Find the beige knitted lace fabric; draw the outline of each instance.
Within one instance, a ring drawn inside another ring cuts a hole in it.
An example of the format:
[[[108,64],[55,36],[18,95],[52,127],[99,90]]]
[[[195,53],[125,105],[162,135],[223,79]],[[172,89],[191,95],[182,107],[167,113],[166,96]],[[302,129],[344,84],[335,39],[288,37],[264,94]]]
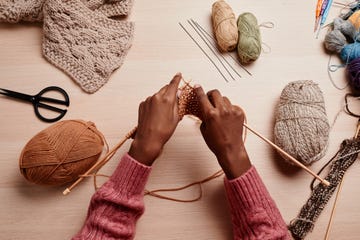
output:
[[[43,40],[43,54],[46,59],[54,65],[62,70],[77,82],[83,90],[89,93],[95,92],[107,82],[113,71],[121,66],[127,53],[131,45],[134,29],[134,23],[122,20],[121,21],[110,19],[110,17],[127,15],[131,8],[132,4],[132,0],[0,0],[0,22],[5,22],[16,23],[20,21],[43,21],[43,27],[44,31]]]

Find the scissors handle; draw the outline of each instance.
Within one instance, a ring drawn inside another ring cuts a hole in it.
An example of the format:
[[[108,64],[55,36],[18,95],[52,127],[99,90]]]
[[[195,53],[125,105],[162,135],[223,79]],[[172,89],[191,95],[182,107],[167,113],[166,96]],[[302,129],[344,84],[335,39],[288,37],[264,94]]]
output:
[[[65,115],[67,111],[66,109],[62,109],[43,103],[44,102],[59,104],[67,106],[69,106],[70,103],[68,94],[61,88],[55,86],[52,86],[45,88],[38,93],[38,94],[33,96],[33,104],[35,113],[38,118],[46,122],[54,122],[59,120]],[[38,108],[42,108],[50,110],[56,112],[60,113],[59,115],[53,118],[44,117],[40,112]],[[56,99],[55,98],[43,97],[44,94],[51,91],[55,91],[60,93],[64,98],[64,100]]]

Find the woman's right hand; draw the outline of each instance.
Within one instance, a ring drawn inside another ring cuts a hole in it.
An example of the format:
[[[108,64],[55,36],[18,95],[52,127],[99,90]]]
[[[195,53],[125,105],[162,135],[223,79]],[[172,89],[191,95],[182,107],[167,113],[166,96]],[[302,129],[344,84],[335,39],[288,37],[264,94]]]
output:
[[[218,90],[213,90],[205,94],[201,86],[195,86],[195,90],[200,103],[202,123],[200,129],[204,139],[208,147],[216,156],[220,164],[228,179],[233,179],[239,177],[251,167],[250,161],[246,151],[242,137],[243,131],[243,126],[245,115],[243,111],[239,106],[233,105],[227,97],[222,96]]]
[[[129,151],[129,155],[145,165],[152,165],[155,160],[160,154],[166,142],[167,142],[174,132],[180,119],[178,112],[177,92],[179,84],[182,78],[181,73],[177,73],[173,78],[170,83],[161,88],[157,93],[150,97],[149,97],[139,105],[138,127]]]

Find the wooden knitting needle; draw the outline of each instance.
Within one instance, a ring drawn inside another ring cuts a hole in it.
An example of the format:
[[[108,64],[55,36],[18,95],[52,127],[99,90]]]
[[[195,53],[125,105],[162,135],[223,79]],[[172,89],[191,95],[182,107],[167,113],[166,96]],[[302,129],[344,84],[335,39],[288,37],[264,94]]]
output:
[[[290,155],[278,146],[259,133],[254,130],[245,123],[243,125],[249,130],[263,140],[285,156],[295,164],[300,167],[302,168],[313,176],[326,186],[328,186],[330,185],[329,181],[326,180],[317,175],[317,174],[308,168],[303,164]]]
[[[100,169],[100,168],[106,164],[116,151],[117,150],[130,138],[131,138],[136,131],[137,127],[135,127],[129,132],[127,134],[119,143],[106,154],[103,159],[95,163],[88,171],[78,178],[79,179],[70,186],[63,191],[63,195],[66,195],[70,193],[72,189],[82,181],[86,176],[91,174],[93,172]]]
[[[117,149],[121,147],[135,132],[137,128],[136,126],[135,128],[130,131],[125,137],[125,138],[121,141],[101,160],[96,163],[74,183],[63,191],[63,195],[66,195],[70,193],[72,189],[82,181],[85,177],[86,176],[99,169],[107,162]],[[290,160],[300,167],[302,168],[319,180],[323,184],[328,187],[330,184],[327,180],[323,179],[304,165],[287,153],[279,147],[263,136],[244,123],[244,127],[245,127],[263,140],[270,145],[280,152]]]
[[[337,206],[338,198],[342,189],[342,187],[344,180],[344,179],[345,174],[342,178],[337,191],[334,203],[332,208],[330,217],[327,228],[326,233],[324,239],[324,240],[328,240],[329,238],[331,228],[335,212],[336,206]]]

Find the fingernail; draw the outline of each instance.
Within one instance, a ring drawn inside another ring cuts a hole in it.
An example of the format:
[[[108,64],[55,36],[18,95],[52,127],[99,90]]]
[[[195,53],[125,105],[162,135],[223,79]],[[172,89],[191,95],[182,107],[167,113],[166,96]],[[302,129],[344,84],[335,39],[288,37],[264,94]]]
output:
[[[177,95],[176,93],[178,99],[179,98],[180,98],[182,92],[179,88],[177,91]]]
[[[196,84],[192,87],[194,88],[197,89],[195,88],[200,88],[202,86],[198,84]]]
[[[179,72],[174,75],[176,76],[181,76],[182,75],[181,72]]]

